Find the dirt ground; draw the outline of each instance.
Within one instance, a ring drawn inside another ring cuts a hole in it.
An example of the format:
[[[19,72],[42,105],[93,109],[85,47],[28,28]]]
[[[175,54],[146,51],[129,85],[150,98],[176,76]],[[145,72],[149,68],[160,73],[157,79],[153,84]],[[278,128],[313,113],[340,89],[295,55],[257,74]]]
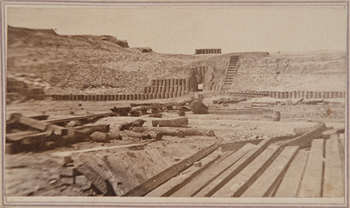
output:
[[[299,104],[295,105],[289,105],[282,103],[263,108],[281,112],[281,120],[277,122],[272,121],[271,115],[216,115],[212,114],[194,115],[191,111],[187,111],[186,115],[189,119],[189,126],[201,129],[212,129],[215,133],[216,137],[196,136],[182,138],[163,136],[163,140],[152,142],[147,142],[134,139],[125,139],[108,143],[90,142],[83,142],[48,150],[34,151],[5,155],[5,190],[6,196],[93,196],[100,195],[92,190],[85,178],[80,178],[78,182],[73,184],[62,179],[60,175],[64,169],[62,165],[64,153],[100,147],[112,147],[106,150],[90,152],[79,154],[73,154],[73,161],[78,157],[95,158],[107,158],[119,170],[114,170],[119,184],[123,189],[123,193],[174,164],[196,153],[201,149],[217,142],[230,142],[253,138],[265,138],[283,135],[291,135],[295,127],[313,126],[317,122],[324,122],[329,127],[344,127],[345,119],[345,99],[331,99],[316,105]],[[54,119],[109,112],[111,107],[128,105],[130,103],[106,101],[102,102],[54,101],[35,101],[31,100],[23,103],[12,103],[6,106],[6,119],[8,119],[11,113],[21,113],[26,116],[40,115],[44,114],[49,115],[49,119]],[[97,124],[109,124],[112,131],[116,131],[121,123],[138,119],[134,117],[104,117],[94,123]],[[253,101],[258,103],[259,99],[252,99],[238,104],[216,105],[221,107],[242,109],[250,107]],[[111,148],[123,145],[137,144],[145,143],[144,149],[138,150],[127,148]],[[179,117],[176,112],[164,112],[163,118],[172,118]],[[214,107],[212,100],[220,96],[203,99],[205,104]],[[151,126],[151,118],[146,115],[139,117],[147,121],[143,126]],[[167,100],[152,100],[152,102],[182,101],[178,99],[169,99]],[[275,99],[270,101],[279,101]]]

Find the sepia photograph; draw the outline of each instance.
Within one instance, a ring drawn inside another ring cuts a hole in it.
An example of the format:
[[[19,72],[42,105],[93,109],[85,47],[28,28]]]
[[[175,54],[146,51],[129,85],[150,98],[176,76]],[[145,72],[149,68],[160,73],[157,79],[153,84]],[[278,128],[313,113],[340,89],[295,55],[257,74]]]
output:
[[[349,101],[348,95],[349,79],[349,1],[99,1],[29,0],[23,1],[1,0],[1,87],[2,91],[1,202],[0,207],[248,207],[349,207],[349,145],[348,141]]]

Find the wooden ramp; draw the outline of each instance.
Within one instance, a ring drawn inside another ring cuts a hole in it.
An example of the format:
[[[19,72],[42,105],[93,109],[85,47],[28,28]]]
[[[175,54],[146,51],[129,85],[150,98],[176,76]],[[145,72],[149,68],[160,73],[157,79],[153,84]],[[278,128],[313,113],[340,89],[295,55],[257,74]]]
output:
[[[344,197],[344,144],[343,137],[335,134],[328,139],[324,139],[320,137],[310,140],[311,147],[304,148],[305,144],[305,135],[293,139],[278,141],[271,139],[264,140],[256,145],[248,143],[236,150],[226,151],[219,157],[214,157],[209,155],[198,161],[203,165],[199,166],[193,165],[156,187],[141,195],[148,197],[294,197],[311,198],[318,197],[339,198]]]

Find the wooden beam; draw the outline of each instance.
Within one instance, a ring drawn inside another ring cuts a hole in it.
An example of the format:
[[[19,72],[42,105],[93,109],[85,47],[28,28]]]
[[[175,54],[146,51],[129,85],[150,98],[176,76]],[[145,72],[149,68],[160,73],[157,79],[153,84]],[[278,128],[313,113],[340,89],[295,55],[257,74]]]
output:
[[[322,139],[316,139],[312,141],[312,144],[310,152],[309,157],[303,177],[301,182],[299,191],[298,196],[299,197],[307,198],[320,197],[322,196],[322,192],[323,170],[323,158],[324,140]]]
[[[31,131],[22,131],[18,132],[6,134],[6,141],[9,142],[15,142],[20,141],[27,138],[36,138],[36,137],[40,138],[44,136],[47,136],[48,133],[47,132]]]
[[[323,193],[322,197],[334,198],[339,197],[344,197],[344,183],[345,183],[343,174],[342,161],[340,157],[339,141],[337,136],[335,135],[330,138],[330,139],[326,140],[325,151],[325,157],[326,155],[325,161],[324,178],[323,189]]]
[[[210,106],[208,110],[209,114],[213,114],[230,115],[242,115],[259,114],[266,114],[273,113],[273,111],[272,110],[254,109],[241,109],[217,108],[210,108]]]
[[[250,151],[255,145],[251,144],[246,144],[245,146],[238,150],[237,151],[226,158],[223,158],[218,161],[204,172],[199,175],[190,182],[170,196],[175,197],[188,197],[193,196],[196,194],[223,172]]]
[[[247,154],[245,155],[234,164],[221,174],[214,180],[205,187],[198,193],[197,192],[196,196],[203,196],[207,197],[211,196],[218,190],[234,177],[236,175],[252,161],[271,144],[272,140],[273,139],[268,139],[262,141],[256,146]]]
[[[38,130],[43,131],[51,132],[57,135],[67,135],[68,132],[66,128],[52,124],[48,124],[48,123],[31,118],[22,116],[21,114],[16,114],[15,117],[16,121],[21,124],[23,124]]]
[[[186,169],[190,166],[195,162],[201,159],[217,149],[220,145],[219,143],[215,143],[215,144],[201,150],[194,155],[170,167],[153,177],[149,179],[145,182],[134,188],[122,196],[143,196],[155,188],[167,181],[171,178],[175,176],[179,173]]]
[[[193,165],[183,172],[177,176],[172,178],[155,189],[150,192],[146,195],[144,196],[151,197],[165,197],[170,195],[188,183],[194,178],[204,171],[214,163],[215,163],[222,158],[225,158],[234,152],[227,152],[223,154],[222,155],[215,151],[209,155],[201,160],[200,161],[202,167],[197,167]]]
[[[298,190],[300,185],[305,168],[309,154],[308,151],[302,150],[300,150],[295,157],[291,164],[282,180],[282,181],[277,190],[274,196],[275,197],[297,197]]]
[[[281,181],[285,173],[297,152],[298,152],[299,148],[298,146],[287,146],[265,171],[258,177],[258,179],[240,196],[245,197],[266,197],[271,196],[273,192]]]
[[[97,114],[82,116],[72,117],[61,119],[54,119],[44,121],[47,123],[55,124],[68,122],[72,120],[76,120],[89,119],[101,117],[105,117],[114,116],[117,114],[115,113],[103,113],[101,114]]]
[[[220,189],[211,196],[213,197],[239,197],[257,178],[271,163],[277,156],[280,152],[280,146],[275,145],[271,145],[255,159],[234,177],[229,181]]]

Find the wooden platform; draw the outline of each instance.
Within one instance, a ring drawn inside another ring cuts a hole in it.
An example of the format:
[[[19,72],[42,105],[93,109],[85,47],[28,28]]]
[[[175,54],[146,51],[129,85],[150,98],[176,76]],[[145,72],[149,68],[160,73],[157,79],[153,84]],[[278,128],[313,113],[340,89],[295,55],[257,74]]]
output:
[[[343,134],[335,132],[328,137],[322,137],[322,133],[327,129],[324,124],[317,124],[300,135],[277,137],[243,143],[235,142],[228,144],[219,140],[215,143],[199,151],[193,155],[164,170],[155,172],[137,182],[125,180],[122,184],[118,184],[118,177],[124,170],[118,168],[117,158],[109,157],[99,167],[94,159],[82,158],[82,165],[75,164],[76,172],[85,175],[99,192],[111,196],[167,197],[284,197],[317,198],[321,197],[334,198],[343,198],[345,191],[344,183],[345,157],[344,150],[347,143]]]
[[[191,166],[188,168],[191,174],[179,172],[178,174],[162,184],[149,191],[141,196],[152,197],[264,197],[291,197],[312,198],[316,197],[339,198],[344,197],[344,155],[342,151],[344,148],[342,138],[336,134],[327,139],[319,138],[311,140],[311,148],[306,148],[302,149],[296,143],[292,143],[288,140],[284,142],[282,141],[264,140],[256,145],[249,143],[237,150],[224,152],[221,157],[215,158],[207,156],[202,159],[203,166],[199,167]]]

